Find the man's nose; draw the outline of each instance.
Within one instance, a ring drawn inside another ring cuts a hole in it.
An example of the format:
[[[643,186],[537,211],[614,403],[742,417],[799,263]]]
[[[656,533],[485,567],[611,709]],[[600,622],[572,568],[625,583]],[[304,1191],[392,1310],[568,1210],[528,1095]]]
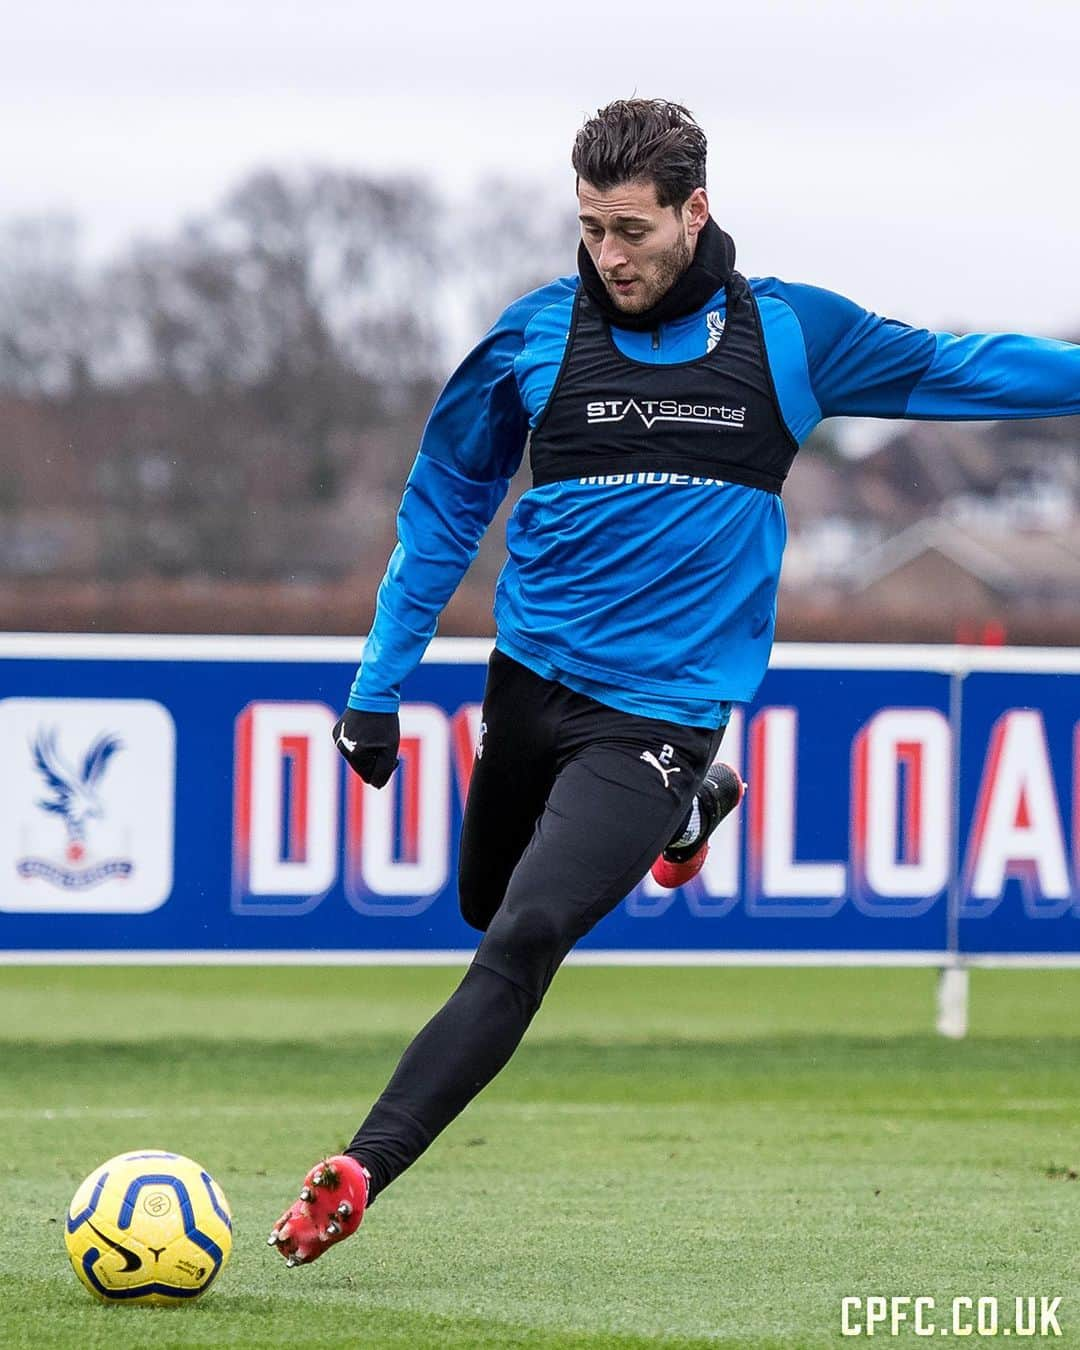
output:
[[[612,236],[605,236],[602,242],[597,264],[598,270],[603,273],[611,273],[626,262],[625,251],[621,249],[616,238]]]

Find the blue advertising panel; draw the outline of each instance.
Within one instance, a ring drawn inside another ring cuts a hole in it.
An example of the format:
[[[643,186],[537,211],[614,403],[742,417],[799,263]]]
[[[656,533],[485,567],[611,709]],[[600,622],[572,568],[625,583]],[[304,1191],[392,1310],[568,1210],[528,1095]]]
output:
[[[959,810],[963,847],[957,865],[957,929],[959,950],[964,954],[1019,953],[1058,955],[1080,952],[1080,673],[1035,673],[1019,671],[978,671],[963,676],[960,749]]]
[[[403,690],[401,768],[380,793],[348,773],[329,736],[354,672],[356,644],[342,640],[46,638],[0,639],[0,953],[205,953],[207,959],[308,952],[425,954],[471,950],[477,937],[458,915],[455,885],[458,834],[480,724],[486,643],[439,641]],[[720,753],[751,783],[746,801],[718,830],[702,873],[681,891],[663,891],[648,877],[581,945],[591,953],[722,955],[731,960],[821,955],[931,961],[952,953],[1078,953],[1075,787],[1080,673],[960,672],[959,656],[941,649],[779,648],[756,702],[736,712]]]

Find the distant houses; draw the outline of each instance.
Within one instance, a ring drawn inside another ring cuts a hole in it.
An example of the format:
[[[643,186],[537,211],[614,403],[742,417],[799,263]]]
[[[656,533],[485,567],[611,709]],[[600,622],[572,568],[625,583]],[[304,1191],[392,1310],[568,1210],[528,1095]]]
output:
[[[999,620],[1007,626],[1019,621],[1026,634],[1044,620],[1058,641],[1064,624],[1080,628],[1080,417],[1045,422],[984,425],[907,424],[870,456],[845,463],[823,455],[796,462],[785,494],[792,531],[782,584],[785,597],[844,607],[849,624],[857,613],[871,630],[900,620],[909,639],[924,616],[927,634],[941,635],[944,625]]]

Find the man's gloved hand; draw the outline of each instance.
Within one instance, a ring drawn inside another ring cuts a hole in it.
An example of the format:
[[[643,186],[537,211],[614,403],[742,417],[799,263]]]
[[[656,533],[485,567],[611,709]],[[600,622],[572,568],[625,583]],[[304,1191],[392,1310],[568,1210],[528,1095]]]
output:
[[[332,733],[335,744],[355,773],[376,788],[382,788],[388,782],[398,763],[397,755],[400,738],[399,718],[397,713],[371,712],[347,708],[334,727]]]

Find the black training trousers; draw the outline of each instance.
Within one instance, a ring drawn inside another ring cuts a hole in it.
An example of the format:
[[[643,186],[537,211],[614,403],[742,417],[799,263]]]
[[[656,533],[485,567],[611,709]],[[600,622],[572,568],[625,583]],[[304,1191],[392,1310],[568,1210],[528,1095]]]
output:
[[[460,905],[465,920],[485,934],[457,991],[408,1046],[394,1074],[347,1149],[371,1171],[373,1196],[404,1171],[511,1058],[564,957],[641,879],[688,814],[693,795],[717,749],[722,733],[619,712],[536,674],[497,651],[491,657],[483,703],[483,727],[465,809],[459,865]]]

